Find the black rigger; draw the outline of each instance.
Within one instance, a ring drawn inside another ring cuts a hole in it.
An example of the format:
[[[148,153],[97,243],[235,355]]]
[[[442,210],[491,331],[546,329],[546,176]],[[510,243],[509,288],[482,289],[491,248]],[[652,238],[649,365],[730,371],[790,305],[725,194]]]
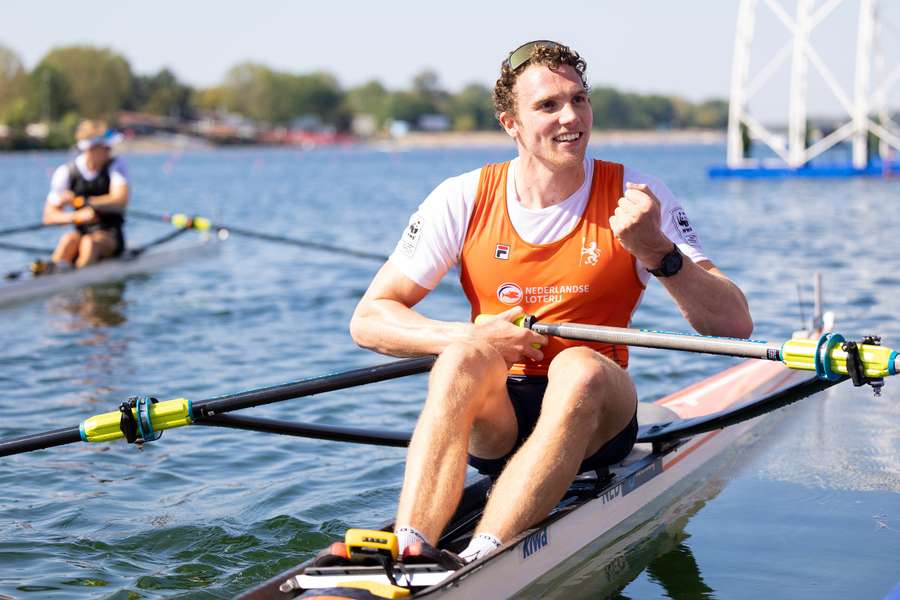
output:
[[[847,380],[847,376],[833,381],[811,378],[772,394],[750,400],[739,406],[704,416],[641,427],[637,441],[641,443],[663,444],[696,435],[709,432],[740,423],[773,411],[808,397]]]
[[[192,419],[198,424],[266,431],[271,428],[265,419],[238,418],[229,420],[221,418],[221,413],[368,384],[430,371],[436,356],[425,356],[390,362],[378,365],[318,376],[284,384],[192,402]],[[80,426],[70,428],[0,440],[0,457],[63,445],[81,441]],[[402,445],[403,434],[390,432],[368,432],[370,441],[362,442],[366,432],[349,429],[334,433],[334,437],[326,437],[328,426],[284,424],[283,433],[303,427],[314,437],[388,445]],[[125,430],[134,431],[134,424],[125,423]]]

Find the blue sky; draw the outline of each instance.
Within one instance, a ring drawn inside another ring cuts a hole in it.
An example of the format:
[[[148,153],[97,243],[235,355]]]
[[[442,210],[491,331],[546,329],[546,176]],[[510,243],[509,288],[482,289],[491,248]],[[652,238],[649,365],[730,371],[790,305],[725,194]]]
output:
[[[136,73],[149,74],[168,66],[183,80],[195,86],[216,85],[231,66],[247,59],[289,72],[330,71],[347,87],[376,77],[391,88],[406,87],[414,74],[426,68],[435,69],[445,87],[453,91],[472,81],[492,85],[500,60],[521,42],[541,38],[557,39],[575,47],[588,61],[590,82],[595,86],[609,85],[625,90],[679,95],[691,100],[728,96],[738,0],[596,0],[589,2],[557,3],[522,0],[499,3],[459,0],[452,2],[318,2],[255,0],[249,2],[173,0],[101,2],[97,0],[62,2],[31,0],[4,4],[0,43],[14,49],[30,69],[52,47],[80,43],[111,47],[127,57]],[[849,94],[851,90],[857,1],[847,0],[817,35],[819,50]],[[758,67],[788,39],[786,30],[763,8],[757,26]],[[752,108],[762,117],[786,113],[787,68],[768,93],[759,95]],[[829,94],[813,80],[810,89],[815,111],[826,113],[840,110]],[[882,0],[882,9],[895,24],[900,25],[900,1]],[[900,52],[896,46],[888,53],[896,65]],[[791,14],[794,0],[780,0]]]

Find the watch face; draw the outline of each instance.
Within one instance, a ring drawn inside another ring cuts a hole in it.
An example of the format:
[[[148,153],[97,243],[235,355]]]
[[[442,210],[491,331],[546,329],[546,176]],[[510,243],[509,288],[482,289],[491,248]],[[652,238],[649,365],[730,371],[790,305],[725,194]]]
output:
[[[673,250],[663,257],[659,266],[657,269],[646,269],[652,274],[658,277],[669,277],[678,273],[683,265],[683,257],[677,247],[673,243]]]
[[[662,270],[668,275],[673,275],[680,269],[682,261],[681,255],[673,252],[667,255],[663,261]]]
[[[682,262],[683,258],[676,246],[673,251],[664,256],[660,266],[657,270],[658,275],[665,277],[672,276],[679,272],[682,266]]]

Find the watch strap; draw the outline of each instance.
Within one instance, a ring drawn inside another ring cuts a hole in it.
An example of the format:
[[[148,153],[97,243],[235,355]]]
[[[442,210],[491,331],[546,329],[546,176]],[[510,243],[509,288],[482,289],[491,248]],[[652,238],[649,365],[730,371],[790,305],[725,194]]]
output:
[[[669,277],[678,273],[681,269],[683,262],[683,256],[675,243],[673,243],[673,249],[663,257],[658,268],[652,269],[646,269],[648,272],[657,277]],[[677,259],[677,263],[673,271],[667,268],[673,258]]]

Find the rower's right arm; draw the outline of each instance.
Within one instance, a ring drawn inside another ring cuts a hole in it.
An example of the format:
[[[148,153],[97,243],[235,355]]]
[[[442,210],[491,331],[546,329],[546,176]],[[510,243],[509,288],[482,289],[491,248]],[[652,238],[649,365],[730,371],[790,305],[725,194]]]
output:
[[[81,224],[90,222],[96,219],[96,214],[93,208],[87,207],[72,211],[65,210],[65,206],[72,203],[70,198],[62,204],[56,204],[48,198],[45,204],[43,214],[43,223],[47,225],[70,224]]]
[[[358,345],[385,354],[396,356],[416,356],[426,354],[440,354],[450,343],[467,341],[486,343],[498,350],[509,365],[527,358],[539,361],[542,357],[541,351],[532,347],[532,343],[547,344],[547,338],[511,323],[523,313],[520,307],[515,307],[493,318],[477,323],[440,321],[428,318],[411,309],[430,292],[408,278],[389,260],[378,272],[354,312],[350,325],[351,336]]]
[[[47,225],[65,224],[72,223],[72,216],[70,212],[66,211],[66,207],[71,205],[74,195],[68,188],[68,167],[64,165],[57,168],[51,179],[50,189],[45,201],[43,213],[43,223]]]

